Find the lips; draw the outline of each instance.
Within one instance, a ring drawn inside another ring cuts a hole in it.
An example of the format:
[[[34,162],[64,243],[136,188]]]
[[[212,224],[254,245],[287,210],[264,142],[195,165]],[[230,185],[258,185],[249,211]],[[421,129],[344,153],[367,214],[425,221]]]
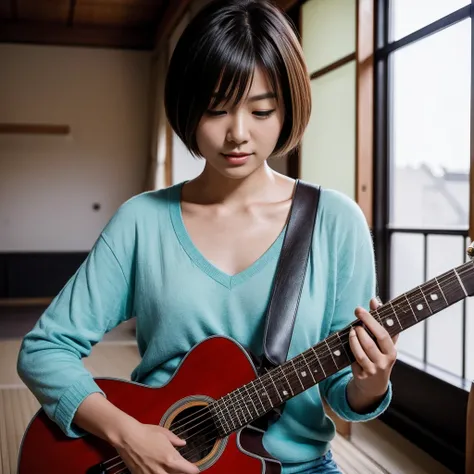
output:
[[[222,155],[226,160],[228,163],[234,166],[240,165],[244,165],[248,160],[248,159],[251,155],[251,153],[232,153],[228,154],[222,154]]]
[[[250,153],[223,153],[224,156],[232,158],[242,158],[248,156],[250,156]]]

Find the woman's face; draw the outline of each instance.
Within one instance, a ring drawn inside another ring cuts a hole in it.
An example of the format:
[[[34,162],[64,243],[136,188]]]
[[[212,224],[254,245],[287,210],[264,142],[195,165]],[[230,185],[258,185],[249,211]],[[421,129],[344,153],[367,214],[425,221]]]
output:
[[[252,85],[249,91],[238,105],[233,107],[231,102],[224,106],[218,105],[215,109],[209,110],[203,115],[197,128],[196,137],[198,147],[200,152],[210,166],[226,177],[238,179],[248,176],[263,165],[275,148],[283,125],[284,113],[282,104],[277,102],[275,93],[272,89],[267,78],[260,68],[256,68]]]

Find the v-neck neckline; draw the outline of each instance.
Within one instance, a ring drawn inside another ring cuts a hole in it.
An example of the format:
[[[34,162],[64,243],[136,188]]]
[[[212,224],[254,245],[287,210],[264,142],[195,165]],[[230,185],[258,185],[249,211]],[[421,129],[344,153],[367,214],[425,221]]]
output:
[[[272,260],[279,255],[282,245],[287,226],[287,222],[283,229],[272,244],[258,259],[245,269],[233,275],[227,273],[220,269],[208,260],[195,245],[190,236],[185,226],[181,206],[181,193],[185,181],[169,188],[169,203],[170,217],[176,235],[180,243],[184,250],[193,262],[206,274],[217,282],[230,289],[246,281],[261,270]]]

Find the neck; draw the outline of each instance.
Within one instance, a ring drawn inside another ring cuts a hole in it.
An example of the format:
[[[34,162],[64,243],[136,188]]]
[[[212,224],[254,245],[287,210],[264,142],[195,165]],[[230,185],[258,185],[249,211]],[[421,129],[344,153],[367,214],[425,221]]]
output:
[[[207,163],[202,173],[196,178],[185,185],[183,193],[188,200],[202,204],[224,204],[227,206],[238,207],[247,206],[258,201],[267,200],[270,194],[275,187],[278,179],[278,174],[271,169],[266,162],[247,177],[239,179],[231,178],[224,176]]]

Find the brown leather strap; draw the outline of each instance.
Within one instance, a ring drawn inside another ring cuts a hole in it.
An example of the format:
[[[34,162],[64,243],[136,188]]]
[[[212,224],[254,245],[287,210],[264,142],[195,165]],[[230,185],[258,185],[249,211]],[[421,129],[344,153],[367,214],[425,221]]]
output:
[[[267,311],[263,345],[263,353],[259,370],[261,375],[266,370],[282,364],[286,361],[300,298],[302,292],[313,235],[320,196],[320,187],[297,180],[292,206],[278,265],[270,302]]]

